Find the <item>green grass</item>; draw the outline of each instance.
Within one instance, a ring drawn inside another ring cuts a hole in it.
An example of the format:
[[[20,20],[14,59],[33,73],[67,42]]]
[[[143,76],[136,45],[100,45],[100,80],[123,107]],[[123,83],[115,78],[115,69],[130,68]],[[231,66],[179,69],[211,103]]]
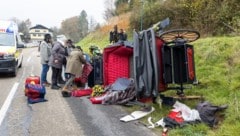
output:
[[[206,38],[200,39],[190,44],[194,45],[195,56],[195,63],[197,78],[199,80],[200,84],[190,89],[185,90],[186,95],[203,95],[204,99],[208,101],[214,105],[219,105],[228,104],[229,107],[227,109],[224,113],[224,118],[215,129],[211,128],[202,123],[194,125],[189,125],[182,128],[171,129],[168,134],[176,136],[238,136],[240,133],[240,93],[240,37],[212,37],[210,38]],[[88,51],[88,48],[92,45],[98,45],[102,49],[108,45],[108,34],[99,34],[99,32],[95,32],[97,33],[91,34],[77,44],[81,45],[84,51]],[[153,121],[155,122],[167,115],[171,107],[164,106],[160,109],[158,105],[152,104],[157,110],[148,116],[153,117]],[[200,101],[194,100],[186,100],[182,102],[193,108]],[[162,93],[168,96],[176,95],[175,91],[169,91]],[[154,128],[153,131],[160,135],[162,128]],[[137,109],[137,107],[130,108],[125,109],[130,112]],[[143,122],[147,124],[147,117],[140,120]]]
[[[76,44],[79,46],[81,46],[84,52],[89,53],[89,47],[92,45],[98,46],[101,50],[105,49],[103,48],[109,45],[109,38],[108,36],[110,35],[106,34],[102,34],[101,32],[94,32],[96,33],[91,33],[86,37],[78,43]]]
[[[89,48],[91,45],[95,45],[99,47],[102,50],[106,47],[110,45],[109,40],[109,33],[105,33],[97,31],[92,33],[91,33],[86,37],[75,45],[81,46],[84,51],[85,52],[89,53]],[[128,34],[129,41],[132,41],[132,35],[133,34],[129,33]]]
[[[240,134],[239,115],[239,102],[240,94],[239,90],[240,76],[239,78],[240,70],[239,68],[240,64],[239,58],[240,52],[240,37],[215,37],[213,38],[207,38],[198,40],[194,43],[195,55],[195,60],[197,76],[201,87],[195,87],[196,91],[203,92],[205,98],[210,102],[216,105],[228,104],[229,105],[228,109],[224,112],[225,116],[224,120],[218,125],[218,128],[213,130],[209,128],[207,130],[207,135],[212,136],[228,136],[226,135],[236,136]]]

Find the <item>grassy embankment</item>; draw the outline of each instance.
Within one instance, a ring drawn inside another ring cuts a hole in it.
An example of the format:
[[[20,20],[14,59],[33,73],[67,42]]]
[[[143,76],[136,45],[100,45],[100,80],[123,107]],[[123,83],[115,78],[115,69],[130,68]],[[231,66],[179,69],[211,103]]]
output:
[[[197,78],[199,80],[200,84],[190,89],[185,90],[185,95],[202,95],[206,101],[208,101],[214,105],[218,105],[229,104],[227,110],[223,112],[225,116],[223,120],[219,122],[219,125],[215,128],[210,128],[202,123],[195,125],[189,125],[182,128],[178,128],[170,130],[169,135],[182,136],[229,136],[238,136],[240,133],[240,104],[239,100],[240,96],[240,37],[211,37],[207,38],[201,38],[193,43],[195,52],[195,62]],[[109,45],[109,32],[113,27],[116,23],[120,28],[128,29],[128,22],[126,21],[126,17],[122,17],[116,19],[108,25],[103,26],[102,28],[95,32],[88,35],[88,36],[78,43],[78,45],[81,45],[84,51],[88,53],[88,48],[92,45],[97,45],[102,49]],[[168,114],[169,110],[173,107],[164,106],[160,109],[158,105],[154,104],[153,105],[157,110],[148,116],[153,117],[153,122],[157,121]],[[181,102],[193,108],[195,107],[199,100],[186,100]],[[168,96],[172,96],[176,94],[175,91],[168,91],[163,93]],[[160,135],[162,128],[160,127],[153,130]],[[147,117],[140,120],[143,122],[147,124]],[[135,107],[126,109],[131,112]],[[130,42],[133,39],[129,38]]]
[[[112,29],[113,30],[114,25],[116,25],[118,26],[118,30],[122,28],[125,30],[128,30],[129,28],[129,21],[127,21],[130,15],[131,14],[126,14],[119,17],[115,17],[109,20],[108,23],[107,23],[100,28],[94,32],[91,33],[86,37],[78,43],[76,44],[79,45],[80,45],[85,52],[89,52],[89,48],[91,45],[95,45],[101,48],[102,49],[110,44],[109,41],[109,33]],[[127,31],[127,33],[131,35],[132,34]]]

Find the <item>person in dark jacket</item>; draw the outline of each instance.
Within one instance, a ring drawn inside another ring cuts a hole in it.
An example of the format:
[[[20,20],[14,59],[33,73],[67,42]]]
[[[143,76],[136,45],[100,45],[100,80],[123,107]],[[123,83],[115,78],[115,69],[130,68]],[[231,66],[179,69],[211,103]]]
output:
[[[67,47],[67,56],[69,56],[71,52],[75,47],[75,45],[74,45],[72,40],[70,39],[68,39],[66,43],[67,44],[66,49]]]
[[[110,30],[109,37],[109,39],[110,43],[114,43],[118,42],[119,38],[118,40],[119,36],[118,38],[118,28],[116,24],[111,32]]]
[[[57,85],[59,84],[64,84],[60,82],[62,81],[59,81],[59,79],[62,79],[62,69],[65,57],[66,57],[66,52],[65,48],[66,44],[66,40],[67,40],[65,36],[61,36],[63,37],[59,37],[58,36],[57,41],[54,45],[52,49],[51,54],[49,61],[48,65],[49,64],[51,66],[52,70],[52,84],[51,89],[57,89],[57,91],[60,87],[61,89],[61,87]]]
[[[118,34],[118,38],[120,42],[127,41],[127,35],[123,29],[120,29],[120,32]]]
[[[40,80],[42,85],[46,86],[50,86],[50,84],[47,80],[47,74],[49,70],[49,64],[48,66],[49,59],[51,55],[52,43],[52,38],[50,34],[45,34],[44,37],[44,42],[43,40],[39,46],[40,46],[40,55],[42,67],[41,76],[41,80]]]

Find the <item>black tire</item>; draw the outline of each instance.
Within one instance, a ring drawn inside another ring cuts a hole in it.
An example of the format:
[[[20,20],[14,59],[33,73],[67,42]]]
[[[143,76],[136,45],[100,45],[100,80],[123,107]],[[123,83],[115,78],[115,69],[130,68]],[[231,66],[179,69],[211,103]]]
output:
[[[15,77],[17,76],[17,66],[13,72],[12,71],[12,76]]]
[[[23,67],[22,66],[23,61],[23,57],[22,55],[21,61],[18,67],[19,68]],[[20,61],[20,60],[21,59],[17,60]],[[17,64],[18,66],[18,61]]]
[[[23,58],[19,66],[17,67],[20,68],[22,67],[22,64]]]

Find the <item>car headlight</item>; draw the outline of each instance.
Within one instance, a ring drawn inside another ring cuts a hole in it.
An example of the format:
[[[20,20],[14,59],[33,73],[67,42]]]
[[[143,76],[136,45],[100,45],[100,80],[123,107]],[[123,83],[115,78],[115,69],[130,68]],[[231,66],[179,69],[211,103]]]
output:
[[[4,60],[5,59],[15,58],[14,54],[4,54],[3,58],[4,56]]]

